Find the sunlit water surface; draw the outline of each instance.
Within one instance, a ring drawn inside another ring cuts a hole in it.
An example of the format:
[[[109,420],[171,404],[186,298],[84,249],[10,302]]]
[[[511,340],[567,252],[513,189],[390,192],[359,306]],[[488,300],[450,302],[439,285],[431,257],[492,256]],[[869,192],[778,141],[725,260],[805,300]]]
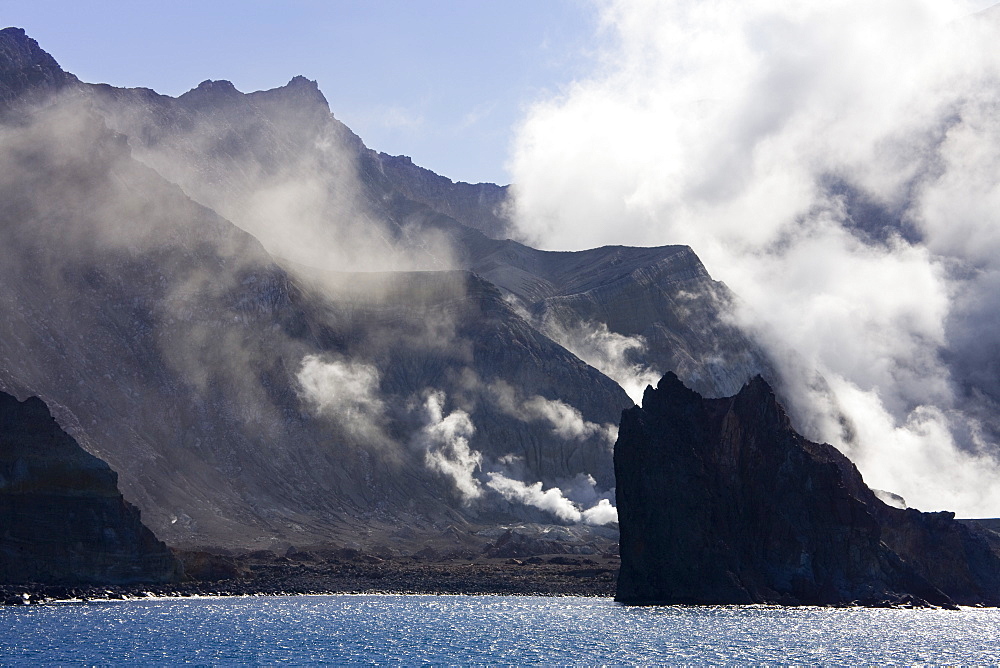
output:
[[[388,663],[480,663],[637,664],[678,662],[719,663],[777,662],[854,664],[861,663],[935,663],[994,664],[1000,662],[1000,610],[916,610],[741,607],[622,607],[607,599],[568,597],[334,595],[318,596],[133,600],[0,608],[0,664],[158,664]]]

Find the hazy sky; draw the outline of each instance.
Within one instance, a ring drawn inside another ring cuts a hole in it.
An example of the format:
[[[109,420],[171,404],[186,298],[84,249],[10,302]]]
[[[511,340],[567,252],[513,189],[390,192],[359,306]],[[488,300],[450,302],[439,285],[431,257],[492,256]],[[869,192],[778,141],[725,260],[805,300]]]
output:
[[[389,153],[410,155],[418,163],[455,180],[509,182],[505,166],[513,129],[529,103],[548,96],[589,69],[598,13],[595,4],[582,0],[510,0],[474,1],[452,0],[291,0],[287,1],[245,0],[152,2],[140,0],[103,0],[96,2],[41,0],[0,0],[0,27],[21,26],[66,69],[88,82],[150,87],[164,94],[179,95],[206,79],[228,79],[245,92],[282,86],[297,73],[318,81],[335,115],[359,134],[370,147]]]

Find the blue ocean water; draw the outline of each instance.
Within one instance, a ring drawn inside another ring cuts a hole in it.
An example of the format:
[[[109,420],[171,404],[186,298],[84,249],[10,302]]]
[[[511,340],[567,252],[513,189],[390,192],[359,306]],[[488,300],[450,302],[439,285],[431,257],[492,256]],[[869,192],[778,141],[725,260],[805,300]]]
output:
[[[786,608],[764,607],[622,607],[607,599],[572,597],[337,595],[321,596],[133,600],[0,608],[0,664],[253,664],[376,663],[521,664],[780,663],[839,664],[880,663],[988,664],[1000,662],[1000,609],[927,610]]]

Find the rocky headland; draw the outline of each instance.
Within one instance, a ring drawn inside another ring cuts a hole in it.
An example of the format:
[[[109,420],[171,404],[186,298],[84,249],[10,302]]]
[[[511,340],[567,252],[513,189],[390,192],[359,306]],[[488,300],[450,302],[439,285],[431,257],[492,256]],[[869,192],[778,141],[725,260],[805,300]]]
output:
[[[180,580],[180,566],[165,544],[141,523],[138,509],[125,501],[117,487],[117,475],[106,463],[82,449],[55,421],[44,402],[34,396],[22,402],[0,391],[0,584],[12,583],[130,585],[140,583],[166,583]]]
[[[739,604],[772,603],[792,605],[884,604],[993,605],[1000,603],[1000,536],[981,525],[958,522],[949,512],[929,513],[887,506],[867,487],[855,466],[833,446],[811,442],[796,433],[767,383],[756,377],[732,398],[706,399],[684,386],[674,374],[667,374],[656,387],[647,389],[641,406],[624,411],[615,454],[621,561],[616,600],[630,604]]]

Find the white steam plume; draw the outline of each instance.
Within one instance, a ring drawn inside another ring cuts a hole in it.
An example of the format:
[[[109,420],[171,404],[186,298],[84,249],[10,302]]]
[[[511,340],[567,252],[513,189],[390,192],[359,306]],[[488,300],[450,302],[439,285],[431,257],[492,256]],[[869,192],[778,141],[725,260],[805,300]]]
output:
[[[512,159],[518,224],[525,236],[549,248],[572,249],[612,243],[691,245],[715,277],[725,281],[743,299],[736,321],[754,332],[779,365],[795,421],[812,438],[830,441],[856,459],[869,484],[902,494],[913,505],[927,509],[948,508],[968,517],[1000,515],[997,410],[1000,389],[997,326],[1000,233],[1000,119],[995,112],[1000,98],[1000,9],[969,17],[970,3],[942,0],[829,1],[730,0],[606,1],[603,12],[606,41],[600,70],[531,108],[520,130]],[[816,390],[815,373],[825,379],[827,391]],[[883,220],[895,221],[896,231],[881,229]]]
[[[378,395],[380,377],[377,368],[364,363],[340,359],[325,359],[315,355],[308,355],[303,358],[297,377],[303,399],[311,405],[315,411],[333,419],[352,435],[370,443],[379,443],[384,441],[382,429],[385,407]]]
[[[475,428],[468,413],[462,410],[456,410],[445,416],[444,409],[446,397],[444,392],[435,390],[427,392],[422,406],[425,417],[425,424],[417,434],[416,443],[425,450],[425,463],[429,468],[450,478],[465,504],[482,496],[481,484],[473,475],[482,466],[482,454],[470,448],[468,439],[474,434]]]
[[[317,281],[320,271],[390,271],[452,267],[451,242],[437,231],[406,227],[407,220],[389,221],[378,205],[378,194],[369,191],[362,173],[363,150],[357,137],[334,119],[315,85],[298,78],[284,88],[242,95],[227,82],[205,82],[188,95],[208,98],[212,103],[197,111],[179,102],[168,107],[184,122],[164,124],[156,108],[124,95],[111,104],[94,99],[110,127],[128,136],[135,157],[182,187],[192,199],[209,207],[254,236],[285,268]]]
[[[517,391],[510,385],[502,381],[497,381],[488,388],[500,409],[507,414],[524,422],[539,421],[548,423],[553,434],[563,440],[584,440],[594,437],[599,437],[611,446],[617,440],[618,430],[616,425],[610,424],[599,425],[585,420],[579,410],[559,400],[552,400],[536,395],[526,400],[521,400]]]
[[[470,447],[469,440],[476,431],[468,413],[459,408],[445,415],[447,395],[441,390],[429,390],[424,393],[422,408],[425,425],[415,434],[414,444],[424,450],[424,462],[427,467],[450,478],[465,504],[483,497],[483,487],[475,472],[484,469],[484,455]],[[553,514],[561,521],[599,525],[617,522],[617,511],[608,498],[614,492],[599,493],[594,478],[587,474],[580,474],[574,479],[565,481],[563,488],[553,485],[546,489],[541,481],[529,485],[500,470],[485,471],[486,485],[509,501],[532,506]],[[585,438],[604,431],[604,427],[583,422],[578,413],[573,417],[573,409],[560,402],[551,402],[536,396],[520,405],[535,407],[547,420],[551,416],[554,431],[561,429],[564,439]],[[496,462],[503,470],[515,462],[516,456],[500,457]],[[514,390],[502,384],[503,401],[512,401]]]
[[[607,499],[601,499],[593,507],[582,511],[578,506],[565,496],[560,488],[554,486],[544,491],[542,481],[529,485],[496,472],[489,472],[486,485],[496,491],[509,501],[516,502],[535,507],[555,515],[558,519],[569,522],[597,525],[607,524],[618,520],[617,511]]]
[[[605,323],[581,322],[575,325],[568,325],[557,322],[553,317],[547,317],[542,326],[544,333],[582,360],[618,383],[635,403],[640,403],[647,384],[655,386],[663,374],[647,366],[630,362],[629,355],[633,353],[644,353],[648,345],[643,336],[627,336],[611,331]]]

